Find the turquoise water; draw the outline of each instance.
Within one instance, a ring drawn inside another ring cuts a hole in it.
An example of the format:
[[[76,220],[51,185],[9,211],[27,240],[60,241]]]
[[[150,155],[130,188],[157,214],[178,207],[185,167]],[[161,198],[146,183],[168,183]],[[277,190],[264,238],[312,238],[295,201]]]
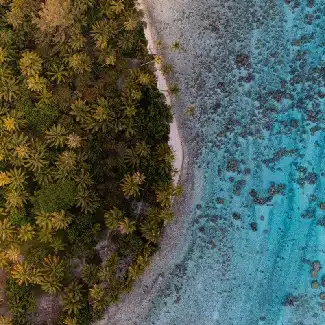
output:
[[[325,273],[325,210],[321,203],[325,201],[325,123],[325,0],[207,1],[202,0],[205,6],[202,10],[202,19],[206,19],[205,34],[191,42],[198,42],[196,60],[188,63],[192,74],[197,73],[196,82],[184,79],[182,85],[194,101],[196,97],[197,114],[191,122],[183,122],[183,129],[194,123],[198,131],[191,141],[200,147],[194,169],[196,187],[193,214],[188,217],[187,252],[171,273],[166,275],[167,282],[153,302],[145,324],[170,325],[240,325],[325,325],[325,316],[320,295],[325,289],[320,283]],[[189,18],[195,10],[195,0],[186,3]],[[314,279],[311,272],[316,261],[322,266]],[[312,289],[312,280],[317,280],[319,287]],[[209,42],[203,39],[210,34]]]

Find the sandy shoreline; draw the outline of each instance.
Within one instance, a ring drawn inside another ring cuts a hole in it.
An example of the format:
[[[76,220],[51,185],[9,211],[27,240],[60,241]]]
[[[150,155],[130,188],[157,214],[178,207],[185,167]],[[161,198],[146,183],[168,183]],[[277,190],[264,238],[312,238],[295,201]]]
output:
[[[181,139],[179,133],[177,122],[174,116],[173,122],[170,125],[170,137],[169,144],[173,150],[175,155],[174,167],[177,171],[174,176],[174,184],[178,183],[180,175],[182,169],[183,159],[183,148]],[[154,38],[152,30],[153,28],[145,5],[144,0],[138,0],[138,7],[144,14],[144,21],[148,24],[144,30],[145,35],[148,42],[148,49],[149,53],[153,54],[157,54],[159,52],[156,46],[156,41]],[[171,98],[168,90],[168,86],[167,81],[165,77],[161,71],[161,64],[155,64],[155,74],[157,78],[157,86],[160,91],[165,94],[167,104],[171,106]]]
[[[166,226],[161,243],[161,247],[152,259],[151,265],[136,282],[131,293],[122,297],[119,304],[111,306],[107,311],[103,320],[96,322],[96,325],[143,325],[146,317],[152,305],[152,300],[157,294],[167,280],[168,275],[173,269],[177,261],[184,255],[181,253],[186,251],[186,246],[183,240],[185,233],[185,216],[190,207],[192,182],[193,182],[190,171],[192,169],[188,161],[188,156],[186,153],[186,149],[183,145],[177,122],[175,116],[177,112],[178,106],[173,108],[174,118],[170,126],[170,137],[169,144],[173,150],[175,155],[174,167],[177,171],[174,176],[174,184],[180,183],[187,190],[181,199],[177,199],[173,204],[173,209],[177,217],[174,221]],[[144,31],[148,42],[148,49],[150,53],[157,54],[157,49],[155,44],[157,34],[152,25],[146,5],[146,0],[138,0],[139,8],[144,12],[144,20],[147,24]],[[167,81],[165,77],[159,70],[160,66],[156,65],[157,86],[160,91],[165,94],[167,104],[170,105],[172,100],[169,94]]]

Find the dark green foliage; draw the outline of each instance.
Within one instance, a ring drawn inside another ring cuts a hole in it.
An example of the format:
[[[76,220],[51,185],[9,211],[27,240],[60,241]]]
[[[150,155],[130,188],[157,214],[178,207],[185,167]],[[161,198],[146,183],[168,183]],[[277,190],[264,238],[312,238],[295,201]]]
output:
[[[35,298],[32,289],[31,285],[18,285],[13,279],[9,278],[6,282],[5,288],[7,301],[8,301],[9,309],[13,316],[13,324],[25,324],[25,318],[27,314],[33,312],[35,308]]]
[[[100,319],[102,315],[94,312],[89,304],[88,305],[87,299],[85,299],[83,307],[80,311],[76,318],[77,320],[77,324],[80,325],[87,325],[91,324],[96,320]]]
[[[48,247],[43,246],[45,245],[39,245],[41,246],[32,247],[28,250],[28,254],[26,256],[26,260],[32,265],[39,265],[44,259],[44,258],[52,253],[52,250]]]
[[[81,215],[72,223],[68,230],[69,250],[72,256],[74,255],[79,256],[84,256],[90,258],[95,254],[94,247],[96,244],[96,237],[100,229],[100,227],[94,221],[90,215]]]
[[[13,215],[12,215],[10,219],[13,224],[19,226],[20,226],[26,223],[27,222],[27,218],[25,212],[26,211],[19,211],[19,212]]]
[[[35,197],[34,204],[37,210],[50,213],[52,212],[69,209],[74,203],[77,195],[77,185],[74,181],[64,180],[59,182],[52,184],[47,185],[43,187],[35,193]]]
[[[169,125],[172,120],[172,114],[170,109],[166,110],[166,106],[164,102],[164,98],[162,94],[155,88],[150,86],[145,88],[144,87],[140,104],[144,108],[139,113],[137,121],[139,127],[142,130],[141,135],[146,142],[151,145],[152,144],[163,142],[167,142],[169,137]]]
[[[28,123],[31,129],[38,133],[43,132],[50,127],[57,118],[59,114],[58,109],[52,105],[44,105],[40,104],[35,106],[30,105],[26,105],[24,108],[24,112]]]
[[[117,254],[121,256],[129,256],[133,257],[137,255],[141,250],[144,247],[144,243],[142,239],[137,235],[133,233],[128,235],[120,237],[118,242],[119,246],[118,247]]]

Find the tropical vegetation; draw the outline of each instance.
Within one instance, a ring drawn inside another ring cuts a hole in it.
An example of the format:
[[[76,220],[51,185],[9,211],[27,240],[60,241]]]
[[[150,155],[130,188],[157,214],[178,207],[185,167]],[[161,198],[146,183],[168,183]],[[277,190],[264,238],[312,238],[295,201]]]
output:
[[[179,188],[173,186],[173,153],[168,144],[170,124],[172,120],[171,110],[158,90],[153,70],[157,57],[148,54],[140,14],[133,0],[0,0],[0,267],[7,275],[5,290],[9,313],[0,317],[0,324],[30,324],[38,299],[45,295],[57,296],[62,314],[57,320],[57,324],[89,324],[101,315],[109,305],[117,302],[121,294],[129,291],[136,278],[143,272],[157,246],[163,225],[173,217],[171,210],[171,197],[180,193]],[[95,246],[102,240],[108,238],[112,244],[111,253],[104,259]],[[165,73],[171,70],[170,66],[164,65]],[[179,49],[178,43],[172,47]]]

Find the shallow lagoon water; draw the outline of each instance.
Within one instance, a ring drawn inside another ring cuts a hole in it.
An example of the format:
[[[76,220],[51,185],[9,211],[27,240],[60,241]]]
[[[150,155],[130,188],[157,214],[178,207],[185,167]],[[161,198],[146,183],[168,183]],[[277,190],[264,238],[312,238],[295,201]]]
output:
[[[303,0],[259,1],[179,0],[163,10],[176,10],[168,21],[164,21],[164,14],[155,18],[159,36],[167,39],[172,29],[179,29],[179,38],[188,46],[183,58],[171,55],[177,68],[182,70],[180,83],[188,104],[193,103],[198,107],[195,117],[182,123],[189,152],[195,152],[190,158],[195,163],[193,212],[188,218],[183,252],[173,271],[165,275],[165,284],[153,300],[151,310],[142,324],[169,325],[179,324],[200,325],[325,325],[325,314],[322,310],[320,295],[325,289],[320,283],[325,273],[325,208],[322,204],[325,200],[325,153],[325,0]],[[321,267],[316,278],[312,278],[312,264],[319,260]],[[158,0],[151,0],[149,7],[152,13],[160,6]],[[319,287],[312,289],[312,280],[317,280]],[[191,30],[187,28],[190,24],[195,27]]]

